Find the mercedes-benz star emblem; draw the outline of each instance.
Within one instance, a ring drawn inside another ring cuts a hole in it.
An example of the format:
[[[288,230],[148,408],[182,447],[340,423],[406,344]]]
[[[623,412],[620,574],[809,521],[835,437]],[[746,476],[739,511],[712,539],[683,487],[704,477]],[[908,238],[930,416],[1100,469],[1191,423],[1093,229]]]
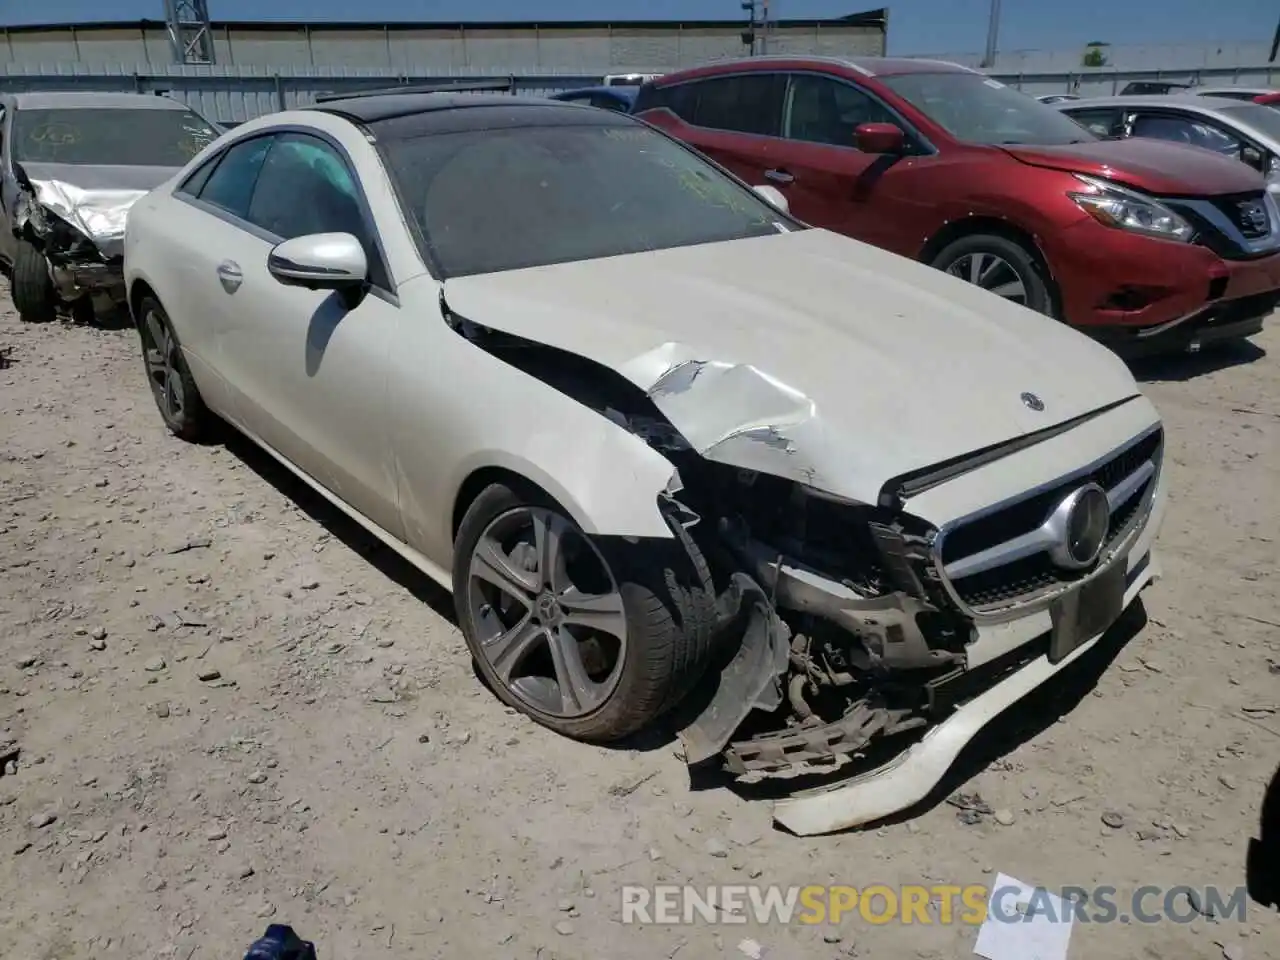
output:
[[[1049,550],[1052,561],[1062,569],[1081,570],[1091,566],[1098,558],[1105,544],[1111,518],[1110,507],[1106,493],[1100,486],[1091,483],[1074,490],[1061,501],[1050,516],[1047,525],[1053,537],[1053,544]]]
[[[1021,395],[1021,400],[1025,406],[1034,411],[1039,412],[1044,410],[1044,404],[1040,397],[1033,393],[1024,391]]]

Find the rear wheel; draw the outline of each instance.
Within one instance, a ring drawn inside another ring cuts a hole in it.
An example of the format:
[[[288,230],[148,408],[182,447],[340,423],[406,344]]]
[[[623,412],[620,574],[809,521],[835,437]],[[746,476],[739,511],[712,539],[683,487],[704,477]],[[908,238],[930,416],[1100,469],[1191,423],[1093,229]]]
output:
[[[21,319],[26,322],[50,322],[56,317],[57,298],[49,272],[48,262],[42,253],[28,241],[19,239],[17,243],[11,277],[12,299]]]
[[[478,668],[500,699],[557,732],[578,739],[599,742],[615,741],[645,726],[677,702],[706,663],[711,632],[710,599],[696,590],[673,589],[675,574],[659,564],[631,563],[619,557],[614,564],[558,506],[543,497],[496,484],[485,489],[472,504],[461,523],[455,545],[453,584],[459,624]],[[642,546],[622,544],[622,550],[642,551]]]
[[[207,433],[210,417],[192,377],[169,319],[162,306],[153,297],[144,297],[139,308],[139,330],[146,374],[158,409],[169,430],[182,439],[194,442]]]
[[[1040,313],[1053,316],[1055,311],[1044,269],[1036,253],[1014,240],[994,234],[974,234],[948,244],[933,260],[933,266],[1001,297]]]

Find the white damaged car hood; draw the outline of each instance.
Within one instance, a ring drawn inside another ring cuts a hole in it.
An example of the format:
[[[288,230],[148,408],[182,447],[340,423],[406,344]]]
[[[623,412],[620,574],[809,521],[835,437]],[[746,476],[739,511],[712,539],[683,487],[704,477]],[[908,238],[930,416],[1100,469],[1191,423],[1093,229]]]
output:
[[[611,368],[648,393],[664,416],[708,459],[793,479],[844,498],[872,503],[893,478],[1050,427],[1139,393],[1126,366],[1105,348],[1061,324],[922,265],[821,229],[767,237],[452,279],[443,284],[448,309],[466,320],[583,356]],[[1034,411],[1021,398],[1025,391],[1040,397],[1044,409]]]

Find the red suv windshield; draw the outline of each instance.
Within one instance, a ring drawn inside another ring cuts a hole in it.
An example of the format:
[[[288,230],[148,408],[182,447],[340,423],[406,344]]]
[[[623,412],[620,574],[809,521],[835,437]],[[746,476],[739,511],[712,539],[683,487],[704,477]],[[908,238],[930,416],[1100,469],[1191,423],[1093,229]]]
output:
[[[912,73],[878,78],[882,83],[922,112],[958,140],[969,143],[990,145],[1013,144],[1059,145],[1098,139],[1064,115],[1024,94],[988,77],[972,73],[946,72],[942,73]]]

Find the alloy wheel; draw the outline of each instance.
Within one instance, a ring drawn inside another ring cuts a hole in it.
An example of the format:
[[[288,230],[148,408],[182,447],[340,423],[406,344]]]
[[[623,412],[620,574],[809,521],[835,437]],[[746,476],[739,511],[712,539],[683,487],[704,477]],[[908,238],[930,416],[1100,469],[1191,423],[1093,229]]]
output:
[[[626,617],[621,593],[603,555],[574,525],[551,509],[524,505],[501,514],[485,528],[470,557],[466,599],[477,634],[475,640],[493,675],[520,701],[538,712],[565,719],[586,716],[601,707],[617,687],[626,653],[627,635]]]
[[[185,394],[179,367],[178,345],[172,334],[167,322],[154,309],[147,312],[142,327],[143,350],[150,384],[158,406],[167,420],[178,420],[185,410]]]
[[[962,255],[945,268],[946,273],[967,281],[1001,297],[1023,305],[1027,304],[1027,289],[1023,277],[1008,261],[993,253],[975,252]]]

